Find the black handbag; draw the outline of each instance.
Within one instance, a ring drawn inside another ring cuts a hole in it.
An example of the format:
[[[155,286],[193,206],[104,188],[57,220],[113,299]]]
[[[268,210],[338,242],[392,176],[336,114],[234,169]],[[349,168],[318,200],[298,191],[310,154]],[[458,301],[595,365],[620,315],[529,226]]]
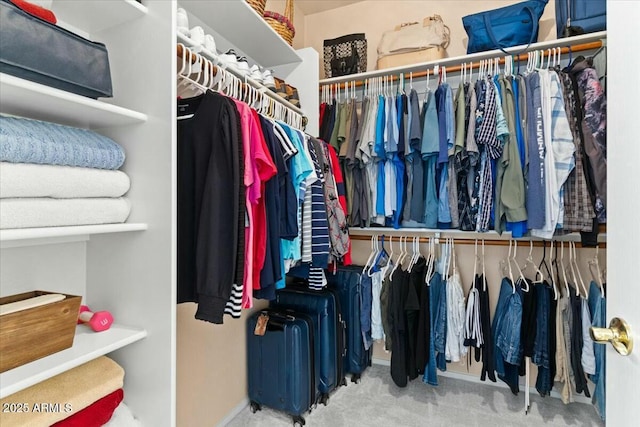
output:
[[[334,39],[324,40],[324,49],[323,47],[325,77],[328,78],[360,73],[366,71],[367,67],[367,43],[364,32],[342,36]]]
[[[93,42],[30,14],[22,10],[7,0],[0,0],[0,72],[91,98],[112,97],[112,84],[107,50],[104,44]]]

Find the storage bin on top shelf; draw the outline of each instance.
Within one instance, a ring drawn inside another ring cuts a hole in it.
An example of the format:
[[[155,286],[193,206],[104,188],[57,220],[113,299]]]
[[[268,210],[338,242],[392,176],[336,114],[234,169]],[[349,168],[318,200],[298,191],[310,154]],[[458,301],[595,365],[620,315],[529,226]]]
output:
[[[104,44],[90,41],[56,25],[48,20],[31,14],[7,0],[0,0],[0,72],[91,98],[112,97],[112,85],[107,48]]]
[[[28,305],[31,299],[48,295],[61,295],[63,299],[53,297],[59,301],[57,301],[0,315],[0,372],[6,371],[71,347],[73,344],[81,298],[80,296],[58,294],[42,291],[33,291],[0,298],[0,306],[6,306],[6,304],[21,302]]]

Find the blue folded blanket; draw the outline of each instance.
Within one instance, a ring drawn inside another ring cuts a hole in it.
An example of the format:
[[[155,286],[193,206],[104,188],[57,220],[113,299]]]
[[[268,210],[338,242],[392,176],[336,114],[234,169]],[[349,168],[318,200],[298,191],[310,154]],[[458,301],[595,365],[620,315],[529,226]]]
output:
[[[0,116],[0,161],[4,161],[16,163],[29,163],[59,165],[106,169],[117,169],[124,163],[125,155],[123,148],[111,139],[88,130],[35,120],[12,117]]]

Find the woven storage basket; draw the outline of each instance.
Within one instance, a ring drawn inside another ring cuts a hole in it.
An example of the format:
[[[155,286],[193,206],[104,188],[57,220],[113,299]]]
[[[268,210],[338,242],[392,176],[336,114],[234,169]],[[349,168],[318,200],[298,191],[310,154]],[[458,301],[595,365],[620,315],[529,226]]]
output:
[[[267,0],[246,0],[253,9],[261,16],[263,16],[265,11],[266,1]]]
[[[295,35],[295,29],[293,25],[293,0],[287,0],[286,3],[284,15],[270,11],[264,11],[264,19],[289,45],[293,45],[293,39]]]

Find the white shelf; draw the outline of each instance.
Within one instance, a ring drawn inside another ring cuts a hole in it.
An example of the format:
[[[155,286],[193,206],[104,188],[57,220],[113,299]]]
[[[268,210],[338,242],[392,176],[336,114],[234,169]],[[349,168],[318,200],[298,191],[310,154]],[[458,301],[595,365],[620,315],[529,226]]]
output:
[[[363,228],[349,227],[349,234],[355,236],[369,236],[373,235],[400,236],[419,236],[445,238],[464,239],[474,239],[490,241],[507,241],[513,239],[511,233],[506,231],[501,235],[494,231],[481,232],[465,231],[454,229],[403,228],[396,229],[385,227],[368,227]],[[581,242],[581,237],[579,233],[571,233],[563,236],[554,236],[553,241],[566,242]],[[521,241],[542,241],[546,239],[527,236],[515,239]],[[607,233],[598,233],[598,243],[606,243]]]
[[[402,73],[425,71],[432,68],[436,65],[443,66],[450,66],[459,65],[463,63],[474,62],[487,59],[504,57],[505,53],[500,50],[492,50],[483,52],[419,63],[379,70],[375,70],[362,73],[324,79],[319,81],[320,85],[340,83],[347,81],[357,81],[377,77]],[[524,45],[504,49],[511,54],[522,53],[530,51],[551,49],[555,47],[563,47],[592,42],[604,39],[606,39],[606,31],[603,31],[566,38],[546,41],[532,44],[528,47]]]
[[[217,1],[181,0],[178,5],[192,14],[248,56],[264,67],[269,68],[275,66],[301,62],[302,60],[295,50],[284,41],[251,7],[245,0],[221,0]]]
[[[88,1],[66,0],[54,0],[52,4],[52,10],[60,21],[74,26],[90,34],[116,27],[124,23],[141,17],[147,14],[147,8],[134,0],[96,0]]]
[[[2,248],[37,245],[51,243],[58,243],[74,241],[88,240],[90,235],[95,234],[100,234],[142,231],[147,229],[148,225],[144,223],[123,223],[121,224],[108,224],[76,226],[49,227],[37,228],[11,229],[0,230],[0,240]]]
[[[113,324],[109,330],[99,333],[95,333],[86,326],[82,325],[77,326],[74,342],[72,347],[0,374],[0,399],[38,383],[111,352],[142,339],[147,335],[146,330]]]
[[[224,69],[242,81],[247,83],[260,92],[271,98],[302,116],[305,116],[304,111],[287,100],[278,95],[263,84],[245,75],[238,69],[232,66],[225,66],[220,63],[217,55],[204,50],[195,49],[193,46],[194,44],[192,40],[178,33],[177,36],[177,41],[188,47],[193,52],[211,61],[215,65]]]
[[[87,128],[100,128],[120,126],[145,122],[148,118],[145,114],[125,108],[75,94],[30,81],[6,74],[0,72],[0,113],[59,123],[66,125]]]

